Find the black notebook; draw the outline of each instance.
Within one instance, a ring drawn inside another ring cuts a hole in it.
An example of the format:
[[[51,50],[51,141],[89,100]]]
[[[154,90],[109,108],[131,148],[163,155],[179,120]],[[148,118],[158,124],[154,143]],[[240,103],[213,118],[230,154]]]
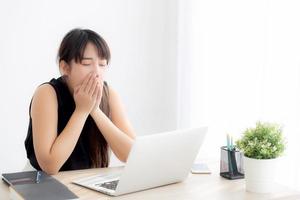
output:
[[[11,198],[16,199],[25,199],[36,200],[40,199],[47,200],[51,200],[78,199],[78,197],[65,186],[54,178],[41,171],[27,171],[29,172],[6,173],[2,175],[2,179],[10,186],[10,192]]]

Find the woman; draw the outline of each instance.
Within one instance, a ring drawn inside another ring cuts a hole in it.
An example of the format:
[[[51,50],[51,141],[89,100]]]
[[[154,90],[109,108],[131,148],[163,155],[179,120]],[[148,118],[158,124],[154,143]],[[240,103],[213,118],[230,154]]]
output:
[[[31,102],[29,111],[30,119],[28,133],[25,142],[25,147],[27,152],[27,156],[32,166],[38,170],[42,170],[49,174],[55,174],[60,171],[91,168],[96,167],[107,167],[109,163],[109,147],[121,161],[126,162],[129,153],[135,138],[135,134],[126,116],[119,97],[116,92],[102,79],[107,69],[110,58],[110,51],[108,46],[104,39],[92,30],[84,29],[73,29],[63,39],[60,46],[58,54],[59,68],[62,76],[49,82],[43,84],[37,88]]]

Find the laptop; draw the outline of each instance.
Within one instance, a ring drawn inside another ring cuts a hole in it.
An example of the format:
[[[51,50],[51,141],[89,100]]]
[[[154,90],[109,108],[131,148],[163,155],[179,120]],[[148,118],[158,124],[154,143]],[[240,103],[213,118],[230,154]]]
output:
[[[116,196],[170,184],[180,182],[184,180],[188,176],[195,159],[202,144],[208,127],[200,127],[191,129],[170,131],[151,135],[137,137],[133,145],[125,166],[121,171],[116,173],[96,175],[87,177],[72,181],[72,183],[112,196]]]

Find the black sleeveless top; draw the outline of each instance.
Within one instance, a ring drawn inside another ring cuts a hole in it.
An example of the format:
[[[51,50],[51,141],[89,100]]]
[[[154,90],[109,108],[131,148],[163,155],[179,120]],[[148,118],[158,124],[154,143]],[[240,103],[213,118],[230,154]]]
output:
[[[81,133],[77,143],[73,151],[69,157],[60,169],[59,171],[73,170],[80,169],[84,169],[91,168],[92,162],[90,158],[89,146],[89,140],[88,136],[89,132],[89,128],[93,122],[92,116],[88,116]],[[75,102],[67,86],[62,77],[57,79],[53,79],[49,82],[43,84],[50,84],[55,90],[57,96],[58,108],[58,116],[57,133],[58,135],[62,132],[69,120],[71,116],[75,109]],[[29,114],[30,118],[27,136],[25,140],[25,146],[27,157],[34,168],[41,171],[41,168],[38,163],[36,157],[34,150],[33,144],[32,129],[32,119],[30,114],[31,106],[30,102]],[[104,81],[104,87],[107,87],[107,83]]]

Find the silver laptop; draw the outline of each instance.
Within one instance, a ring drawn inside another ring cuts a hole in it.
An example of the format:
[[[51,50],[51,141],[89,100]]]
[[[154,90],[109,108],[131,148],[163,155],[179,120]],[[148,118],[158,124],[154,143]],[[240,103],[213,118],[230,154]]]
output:
[[[185,130],[179,130],[144,136],[137,137],[129,155],[126,165],[122,171],[117,173],[92,176],[87,177],[73,181],[73,183],[113,196],[115,196],[147,189],[169,184],[183,181],[188,175],[207,131],[207,127],[202,127]]]

